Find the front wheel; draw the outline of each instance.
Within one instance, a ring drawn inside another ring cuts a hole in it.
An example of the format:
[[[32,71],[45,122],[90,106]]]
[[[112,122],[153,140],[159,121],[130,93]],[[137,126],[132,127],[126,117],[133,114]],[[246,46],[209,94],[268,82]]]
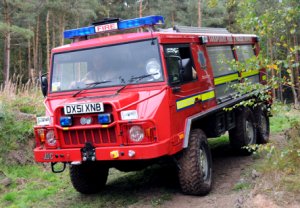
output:
[[[205,195],[209,193],[211,189],[212,185],[212,159],[206,136],[202,130],[198,129],[191,130],[188,146],[183,152],[178,161],[179,163],[179,173],[178,173],[180,185],[182,190],[185,194],[196,195]]]
[[[79,192],[83,194],[91,194],[96,193],[102,190],[104,187],[106,183],[108,175],[108,172],[109,168],[107,167],[102,167],[101,165],[94,162],[87,162],[80,165],[72,165],[70,168],[70,176],[73,187]]]

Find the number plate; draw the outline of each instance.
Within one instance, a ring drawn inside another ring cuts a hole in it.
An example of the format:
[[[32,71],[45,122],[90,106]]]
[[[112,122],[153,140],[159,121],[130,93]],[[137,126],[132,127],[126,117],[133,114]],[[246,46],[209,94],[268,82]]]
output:
[[[77,114],[94,113],[103,112],[104,110],[103,103],[85,103],[83,104],[75,104],[65,105],[64,107],[64,111],[65,115]]]

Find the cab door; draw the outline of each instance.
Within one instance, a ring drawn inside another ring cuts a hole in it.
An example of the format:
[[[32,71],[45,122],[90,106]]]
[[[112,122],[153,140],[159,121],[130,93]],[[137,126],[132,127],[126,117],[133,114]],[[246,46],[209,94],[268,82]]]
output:
[[[202,104],[204,100],[208,100],[214,98],[214,90],[208,91],[212,85],[211,82],[211,77],[207,71],[204,63],[206,58],[202,46],[195,44],[173,44],[164,46],[164,53],[166,62],[168,77],[168,81],[170,86],[169,99],[170,97],[171,125],[171,134],[176,137],[183,138],[185,119],[190,116],[195,115],[203,110],[203,106]],[[201,60],[202,64],[199,64]]]

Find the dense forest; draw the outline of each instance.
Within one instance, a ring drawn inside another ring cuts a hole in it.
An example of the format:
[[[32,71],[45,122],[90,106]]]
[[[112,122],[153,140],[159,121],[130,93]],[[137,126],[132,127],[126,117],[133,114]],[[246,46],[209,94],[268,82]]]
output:
[[[209,27],[224,27],[233,33],[253,33],[260,36],[263,60],[260,60],[268,70],[278,90],[277,95],[282,100],[282,91],[287,85],[290,90],[295,105],[300,101],[299,67],[299,49],[300,32],[299,28],[300,16],[300,0],[245,0],[241,1],[233,0],[159,0],[153,1],[145,0],[30,0],[0,0],[0,48],[0,66],[1,70],[0,77],[0,83],[2,87],[9,81],[17,78],[24,83],[30,80],[38,80],[39,75],[47,71],[51,48],[70,43],[63,38],[63,30],[90,25],[93,22],[109,17],[116,17],[124,19],[150,15],[162,15],[165,19],[165,28],[179,25]]]

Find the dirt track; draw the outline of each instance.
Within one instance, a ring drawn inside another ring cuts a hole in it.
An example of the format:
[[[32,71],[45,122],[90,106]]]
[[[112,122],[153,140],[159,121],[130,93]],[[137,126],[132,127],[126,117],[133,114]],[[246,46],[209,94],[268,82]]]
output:
[[[234,154],[228,144],[215,149],[212,151],[213,157],[213,176],[214,180],[213,184],[213,188],[210,194],[203,197],[183,195],[178,188],[178,184],[174,187],[175,189],[170,200],[167,200],[157,207],[184,208],[194,207],[209,208],[242,208],[246,207],[265,208],[273,208],[282,207],[275,204],[272,199],[268,198],[266,195],[254,194],[252,188],[255,182],[255,177],[259,177],[259,173],[255,172],[250,166],[254,161],[253,156],[239,156]],[[139,202],[129,207],[135,208],[138,207],[153,207],[153,204]],[[273,135],[272,138],[278,140],[283,139],[283,135]],[[288,207],[300,207],[300,205],[292,203]],[[166,180],[171,180],[166,178],[161,180],[166,184]],[[161,185],[168,187],[168,182],[167,185]]]

